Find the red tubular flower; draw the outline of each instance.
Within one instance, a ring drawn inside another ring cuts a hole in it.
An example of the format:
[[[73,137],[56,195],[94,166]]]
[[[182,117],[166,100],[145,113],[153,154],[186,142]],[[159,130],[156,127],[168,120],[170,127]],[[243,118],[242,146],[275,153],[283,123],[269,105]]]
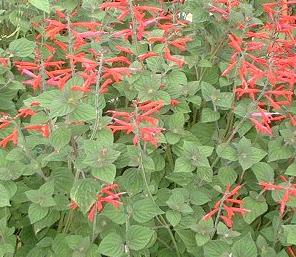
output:
[[[233,190],[230,190],[230,185],[226,186],[226,190],[223,194],[223,196],[220,200],[216,202],[213,209],[202,218],[205,220],[207,220],[214,216],[215,214],[220,213],[220,214],[219,218],[227,225],[225,226],[232,227],[233,225],[233,217],[237,214],[243,215],[250,211],[242,207],[243,203],[243,201],[238,199],[233,199],[238,195],[240,188],[241,190],[241,185],[236,186]],[[232,205],[237,205],[235,206]]]
[[[99,92],[103,94],[108,92],[108,88],[112,83],[113,85],[113,81],[112,79],[108,79],[104,81],[100,87],[100,88]]]
[[[11,123],[10,121],[4,120],[2,121],[0,121],[1,122],[0,126],[0,130],[1,129],[8,127]]]
[[[296,254],[292,246],[288,246],[287,249],[288,252],[290,257],[296,257]]]
[[[86,93],[91,91],[91,89],[87,87],[81,86],[73,86],[72,85],[71,90],[76,91],[78,91]]]
[[[166,38],[162,37],[151,37],[149,38],[148,39],[149,44],[150,43],[154,43],[158,42],[161,43],[165,43],[166,42]]]
[[[103,79],[107,79],[110,78],[114,81],[117,82],[121,81],[123,76],[128,76],[132,74],[132,70],[129,68],[125,67],[107,68],[105,66],[104,71],[104,75],[102,77]]]
[[[213,0],[211,5],[209,11],[213,13],[217,13],[219,14],[226,20],[228,19],[232,9],[240,4],[238,0]]]
[[[58,21],[50,19],[46,19],[46,20],[48,23],[48,24],[45,30],[46,31],[46,35],[52,40],[54,40],[59,33],[65,29],[66,29],[66,25]]]
[[[284,176],[281,176],[282,181],[286,184],[281,184],[279,185],[268,182],[260,182],[259,184],[265,192],[266,191],[278,191],[283,193],[283,195],[280,201],[279,200],[280,208],[279,212],[281,217],[283,217],[285,211],[287,203],[290,199],[290,197],[296,197],[296,184],[293,184],[288,181]]]
[[[157,146],[158,141],[158,137],[164,129],[157,126],[158,122],[156,118],[151,117],[151,115],[157,113],[164,105],[163,101],[148,101],[143,103],[136,103],[137,112],[130,113],[126,112],[108,111],[108,113],[111,113],[113,118],[113,124],[107,126],[115,133],[119,131],[125,132],[126,134],[133,133],[135,134],[133,142],[136,146],[140,141],[147,142],[151,143],[152,145]]]
[[[251,122],[255,125],[256,130],[261,133],[264,134],[271,136],[272,134],[272,130],[268,123],[263,123],[257,120],[258,119],[250,118]]]
[[[19,113],[18,114],[16,117],[20,117],[25,118],[31,116],[33,116],[37,113],[32,110],[28,108],[25,108],[23,109],[18,110]]]
[[[118,45],[116,45],[115,48],[120,51],[123,52],[127,53],[128,54],[133,54],[132,50],[128,48],[123,47]]]
[[[143,61],[151,57],[159,56],[157,55],[159,54],[152,52],[147,52],[147,53],[139,55],[138,54],[138,58],[142,61]]]
[[[230,42],[231,43],[229,43],[231,47],[235,49],[238,53],[242,52],[242,48],[241,47],[242,43],[242,39],[234,35],[230,34],[229,36]]]
[[[41,103],[37,101],[33,101],[33,103],[32,101],[30,105],[33,106],[39,106],[40,104]]]
[[[116,57],[104,59],[104,62],[108,63],[111,62],[109,63],[119,62],[126,63],[124,64],[130,65],[131,63],[131,62],[127,57],[123,56],[119,56],[117,57]]]
[[[296,18],[288,12],[290,6],[290,1],[283,0],[276,2],[263,4],[263,8],[270,20],[262,25],[243,27],[250,30],[239,37],[234,34],[229,34],[230,46],[233,50],[233,54],[230,59],[230,63],[226,69],[222,74],[224,76],[236,67],[238,75],[242,85],[233,89],[238,99],[242,97],[249,97],[254,101],[262,94],[261,98],[258,102],[258,106],[270,112],[281,110],[283,106],[290,106],[293,101],[296,79],[295,64],[296,56],[293,50],[293,44],[295,44],[294,33],[296,26]],[[294,119],[289,114],[273,117],[269,117],[269,121],[256,117],[249,118],[258,132],[269,135],[272,135],[271,121],[282,121],[288,117],[293,125]],[[229,1],[219,0],[213,0],[215,6],[218,6],[228,13],[227,7]],[[271,88],[262,93],[262,79],[267,82]]]
[[[108,203],[112,205],[117,208],[123,203],[120,200],[121,196],[125,193],[116,193],[115,190],[119,188],[117,184],[112,184],[110,185],[104,186],[97,195],[95,203],[92,205],[88,213],[88,218],[90,222],[93,222],[95,218],[96,214],[102,212],[106,203]],[[79,207],[77,203],[76,202],[72,200],[69,205],[69,208],[73,210],[77,209]]]
[[[111,184],[113,185],[108,185],[104,187],[101,189],[99,194],[97,194],[97,200],[91,208],[88,214],[88,218],[90,222],[93,222],[95,217],[96,213],[100,213],[104,208],[104,204],[107,203],[111,204],[112,205],[117,208],[122,204],[120,201],[120,197],[124,194],[122,193],[117,193],[113,192],[118,188],[118,185],[116,184]]]
[[[29,125],[24,127],[26,130],[40,132],[42,133],[43,137],[48,138],[49,136],[49,126],[47,125]]]
[[[166,47],[164,51],[164,57],[167,61],[171,61],[176,63],[179,67],[179,68],[183,68],[182,67],[184,64],[185,63],[184,60],[176,58],[177,57],[172,56],[168,47]]]
[[[6,67],[7,65],[8,67],[9,58],[1,57],[0,58],[0,63],[1,65]]]
[[[16,129],[14,129],[12,133],[0,141],[0,147],[5,148],[9,142],[11,142],[15,145],[17,145],[18,141],[18,130]]]
[[[173,106],[174,107],[180,104],[180,101],[176,99],[171,99],[170,103],[172,107]]]
[[[77,203],[75,201],[71,201],[70,205],[69,203],[69,208],[73,210],[77,209],[78,207]]]
[[[187,45],[187,43],[192,41],[192,39],[188,37],[184,37],[182,38],[176,39],[172,41],[171,41],[167,43],[177,48],[181,51],[186,51],[187,49],[186,43]]]

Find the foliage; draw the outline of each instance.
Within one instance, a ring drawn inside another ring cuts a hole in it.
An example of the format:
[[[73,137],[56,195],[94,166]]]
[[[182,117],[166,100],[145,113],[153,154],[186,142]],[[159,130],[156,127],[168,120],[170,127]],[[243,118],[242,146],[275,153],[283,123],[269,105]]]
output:
[[[295,209],[296,205],[295,161],[296,123],[294,95],[296,78],[295,61],[296,2],[291,0],[264,1],[212,0],[156,0],[49,0],[7,1],[3,0],[0,12],[0,248],[0,257],[55,257],[90,257],[94,256],[127,257],[153,256],[212,257],[228,256],[241,257],[295,257],[296,233]]]

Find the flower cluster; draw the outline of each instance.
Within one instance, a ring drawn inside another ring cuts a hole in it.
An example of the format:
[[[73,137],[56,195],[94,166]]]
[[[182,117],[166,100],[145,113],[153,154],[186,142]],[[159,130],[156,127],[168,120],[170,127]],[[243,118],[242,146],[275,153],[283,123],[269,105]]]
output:
[[[229,45],[233,49],[233,53],[230,59],[230,63],[222,75],[225,76],[235,69],[241,83],[235,86],[234,91],[237,98],[248,97],[257,103],[260,115],[251,115],[250,120],[255,126],[258,131],[268,135],[272,135],[271,122],[287,118],[290,119],[292,124],[295,125],[295,118],[282,106],[290,106],[292,102],[294,94],[294,87],[296,80],[296,73],[294,68],[296,56],[294,49],[295,43],[294,33],[296,26],[296,20],[294,16],[289,14],[289,7],[296,3],[292,1],[276,1],[278,2],[264,4],[263,8],[269,19],[265,24],[259,25],[246,21],[246,25],[243,25],[246,32],[239,36],[234,34],[229,34]]]
[[[0,129],[2,129],[10,127],[10,125],[15,125],[15,120],[19,118],[25,118],[35,116],[36,112],[29,108],[23,108],[25,109],[20,109],[18,110],[18,114],[13,117],[11,117],[6,113],[2,113],[2,117],[0,119]],[[0,141],[0,147],[4,147],[3,148],[7,147],[8,143],[11,142],[15,145],[18,145],[19,131],[17,127],[14,127],[12,132],[7,136]],[[39,132],[44,136],[42,137],[49,137],[50,131],[49,127],[46,123],[42,125],[30,125],[24,126],[24,129],[28,131],[32,131]]]
[[[86,92],[92,91],[92,86],[96,85],[100,82],[100,93],[108,93],[108,87],[122,80],[124,76],[128,76],[139,69],[131,67],[132,61],[125,55],[129,55],[135,60],[142,62],[151,57],[161,55],[150,50],[146,52],[140,52],[137,50],[132,50],[130,46],[130,41],[135,35],[137,40],[144,40],[151,45],[159,43],[163,44],[163,56],[169,62],[173,62],[181,68],[185,61],[176,57],[171,54],[171,47],[175,48],[181,51],[186,51],[186,44],[191,41],[191,38],[182,36],[181,32],[186,23],[180,21],[171,15],[166,13],[162,8],[153,6],[131,6],[127,0],[102,3],[99,8],[106,12],[113,10],[121,12],[117,18],[118,23],[130,23],[128,28],[115,30],[114,26],[108,26],[99,22],[89,21],[73,21],[77,16],[76,12],[67,15],[58,9],[56,12],[58,19],[45,19],[46,26],[45,29],[46,43],[38,43],[35,53],[35,58],[34,62],[24,61],[15,61],[14,64],[21,73],[29,78],[22,83],[27,85],[31,85],[34,90],[45,88],[45,85],[63,89],[68,80],[73,76],[79,66],[79,74],[84,80],[83,85],[73,86],[71,89]],[[88,46],[88,42],[102,43],[111,40],[116,40],[123,43],[118,43],[115,47],[118,55],[103,56],[103,51],[98,51],[93,48]],[[156,28],[162,31],[161,36],[151,36],[149,29]],[[40,54],[42,46],[48,53],[46,57]],[[64,57],[55,58],[58,51],[64,52]],[[0,63],[5,64],[9,61],[6,58],[2,58]],[[42,38],[41,33],[36,38],[37,43]],[[68,42],[61,39],[68,37]],[[97,73],[99,69],[101,74]],[[132,21],[128,20],[132,17]]]
[[[213,209],[202,218],[205,220],[207,220],[211,218],[215,215],[217,214],[217,219],[221,219],[228,227],[232,227],[233,225],[233,218],[235,214],[239,214],[243,215],[250,211],[242,207],[243,205],[243,201],[239,199],[236,199],[239,193],[240,188],[241,190],[241,185],[236,186],[234,189],[230,190],[230,186],[229,184],[226,188],[225,192],[223,193],[223,197],[215,203]]]
[[[113,192],[118,188],[118,184],[111,184],[113,185],[108,185],[103,187],[98,194],[97,194],[95,203],[92,205],[88,213],[88,218],[90,222],[93,222],[96,214],[102,212],[106,203],[110,203],[112,205],[117,208],[121,205],[120,198],[123,194],[122,192],[120,193]],[[74,210],[78,208],[79,207],[77,203],[75,201],[71,201],[69,208]]]
[[[226,20],[228,19],[232,9],[235,7],[237,7],[239,5],[239,1],[237,0],[213,0],[211,4],[210,5],[210,10],[208,10],[212,13],[216,13],[220,15],[221,15],[222,18]]]
[[[291,198],[296,196],[296,184],[292,183],[283,176],[280,176],[280,177],[283,182],[284,183],[279,184],[275,184],[268,182],[260,182],[260,186],[262,187],[264,191],[277,191],[283,194],[283,195],[279,203],[280,205],[280,216],[282,217],[284,214],[286,207],[287,203]]]
[[[156,147],[158,142],[158,137],[164,129],[158,126],[158,120],[150,115],[157,113],[164,105],[163,101],[148,101],[143,103],[139,103],[135,100],[134,103],[135,111],[130,113],[126,112],[112,111],[108,111],[108,113],[112,114],[113,124],[108,126],[114,133],[118,131],[123,131],[127,134],[132,133],[135,135],[133,141],[136,146],[140,141],[149,142]]]

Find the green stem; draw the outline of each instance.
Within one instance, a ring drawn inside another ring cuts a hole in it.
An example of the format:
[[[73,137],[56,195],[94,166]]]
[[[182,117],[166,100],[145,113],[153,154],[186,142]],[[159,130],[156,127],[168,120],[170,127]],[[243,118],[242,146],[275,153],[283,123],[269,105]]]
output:
[[[174,160],[172,154],[171,147],[168,145],[166,149],[166,153],[170,168],[171,168],[171,171],[175,170],[174,169]]]
[[[141,146],[139,142],[138,147],[139,156],[140,166],[144,183],[149,197],[155,205],[157,205],[149,188],[149,185],[146,176],[145,168],[143,164],[143,151]],[[169,234],[171,238],[175,249],[178,257],[181,257],[180,252],[177,245],[176,241],[172,232],[169,225],[166,222],[164,218],[160,215],[155,217],[157,218],[157,220],[167,229]]]
[[[101,111],[99,108],[100,93],[99,93],[101,77],[103,68],[103,54],[102,52],[100,57],[99,64],[99,68],[97,72],[96,80],[95,95],[95,101],[96,117],[93,131],[92,132],[90,139],[94,139],[94,138],[97,133],[99,126],[99,120],[101,115]]]

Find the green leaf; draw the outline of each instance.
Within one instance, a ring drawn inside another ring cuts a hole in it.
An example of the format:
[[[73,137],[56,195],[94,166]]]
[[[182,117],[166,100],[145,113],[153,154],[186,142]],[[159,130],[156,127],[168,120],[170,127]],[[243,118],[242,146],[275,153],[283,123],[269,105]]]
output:
[[[244,205],[243,207],[248,210],[249,210],[243,217],[244,220],[249,224],[250,224],[258,217],[263,214],[268,210],[268,206],[266,202],[261,200],[261,201],[253,199],[254,198],[248,197],[246,197],[242,200],[244,201]]]
[[[47,208],[42,207],[38,204],[34,203],[32,203],[29,208],[28,213],[28,214],[31,224],[33,224],[44,218],[45,218],[48,213],[49,209]]]
[[[181,219],[181,213],[177,211],[173,210],[168,210],[166,213],[166,217],[169,222],[172,226],[175,226],[180,223]]]
[[[192,188],[194,189],[190,189],[190,200],[192,204],[197,205],[203,205],[211,200],[210,196],[209,198],[209,193],[205,190],[201,188]]]
[[[45,193],[43,194],[49,195],[51,196],[54,192],[54,180],[50,180],[52,181],[47,182],[40,187],[39,190],[40,193]]]
[[[58,128],[53,131],[50,136],[50,142],[53,147],[58,150],[59,150],[70,142],[71,136],[71,130],[67,128],[63,127],[59,128]]]
[[[216,240],[211,240],[213,241],[209,241],[204,247],[204,257],[218,257],[231,256],[230,253],[229,245],[224,241]],[[254,255],[253,257],[255,257]]]
[[[15,56],[20,57],[27,57],[34,53],[33,52],[35,47],[35,42],[29,40],[25,38],[20,38],[13,41],[9,44],[9,49]]]
[[[114,207],[113,205],[109,204],[107,204],[106,206],[105,204],[102,214],[105,216],[113,222],[117,224],[124,224],[126,221],[126,216],[127,216],[124,209],[123,205],[121,205],[118,207]]]
[[[176,70],[174,70],[170,73],[169,73],[167,77],[168,81],[168,86],[173,86],[186,85],[187,83],[187,78],[184,72]]]
[[[237,153],[235,149],[230,145],[226,143],[219,144],[216,150],[218,156],[224,159],[226,159],[232,161],[237,161],[238,159]]]
[[[81,103],[70,115],[70,120],[73,121],[87,121],[94,120],[96,117],[96,112],[95,107],[89,104],[83,103]]]
[[[195,167],[186,159],[182,157],[180,157],[176,159],[175,164],[174,172],[189,172],[193,171],[196,167]]]
[[[222,93],[221,92],[219,96],[215,101],[215,105],[224,109],[230,109],[232,105],[233,101],[233,93],[223,92]]]
[[[164,213],[154,202],[149,199],[142,199],[144,200],[139,200],[134,203],[133,208],[133,216],[134,220],[140,223],[144,223],[147,222],[156,216],[157,216]]]
[[[0,186],[0,207],[11,206],[10,203],[10,194],[5,187],[5,185],[4,187],[1,183]]]
[[[208,166],[199,166],[201,167],[197,167],[197,169],[196,174],[198,178],[205,181],[210,183],[211,181],[212,183],[213,175],[213,171],[211,167],[210,166],[206,167]]]
[[[98,168],[92,168],[92,170],[91,172],[94,177],[99,179],[110,184],[112,184],[115,178],[116,174],[116,166],[113,164],[108,164],[110,165]]]
[[[200,251],[201,249],[197,246],[195,238],[195,233],[194,233],[190,230],[186,229],[186,230],[184,229],[180,230],[182,229],[177,230],[177,229],[175,230],[178,236],[180,237],[184,244],[188,252],[193,254],[193,256],[200,256]]]
[[[184,172],[179,172],[177,173],[172,173],[166,176],[167,179],[172,181],[177,184],[183,186],[185,186],[192,182],[193,178],[193,174],[192,173]]]
[[[92,179],[86,178],[88,179],[84,179],[76,181],[73,186],[70,192],[70,196],[73,201],[76,202],[80,209],[85,215],[96,200],[96,195],[98,191],[99,183]]]
[[[198,67],[202,67],[207,68],[212,67],[212,63],[208,60],[207,59],[203,59],[199,61],[198,66]]]
[[[211,145],[212,143],[212,138],[214,134],[215,128],[215,124],[211,123],[196,123],[191,127],[190,132],[196,137],[197,137],[201,144],[206,145]]]
[[[222,167],[221,169],[220,167],[217,177],[218,179],[221,183],[224,186],[229,185],[227,184],[231,185],[235,182],[238,176],[234,169],[230,167]]]
[[[269,162],[286,159],[290,158],[294,154],[294,150],[290,147],[283,144],[283,139],[281,138],[277,138],[277,139],[268,143],[268,160]]]
[[[267,163],[263,162],[259,162],[252,166],[252,168],[251,168],[255,175],[259,183],[260,182],[264,181],[267,182],[273,182],[274,180],[274,171],[272,167]]]
[[[4,181],[6,182],[1,182],[1,183],[6,189],[8,193],[10,199],[16,194],[17,190],[17,184],[15,182],[11,181]]]
[[[67,167],[60,167],[52,170],[50,178],[54,180],[54,186],[57,192],[69,193],[72,187],[74,181],[74,177],[72,172],[70,171],[72,170]]]
[[[286,238],[287,243],[290,245],[296,245],[296,225],[283,225],[284,234]]]
[[[123,255],[124,253],[124,246],[122,238],[117,233],[113,232],[104,237],[99,246],[99,252],[104,255],[106,256],[115,257],[119,257]]]
[[[246,170],[253,166],[255,164],[262,160],[266,155],[267,154],[266,152],[262,150],[251,146],[251,141],[243,137],[240,141],[239,143],[235,144],[236,148],[237,148],[238,160],[244,171],[245,170]]]
[[[202,146],[196,145],[196,143],[195,142],[185,141],[183,147],[182,155],[183,155],[185,159],[187,159],[192,166],[193,167],[210,167],[207,157],[208,157],[212,154],[213,148],[214,147],[206,146]],[[184,167],[186,165],[183,159],[183,163]],[[192,171],[192,170],[193,169],[189,170]],[[184,170],[181,171],[184,172]]]
[[[30,190],[26,192],[26,195],[28,199],[34,203],[38,204],[42,207],[47,208],[45,207],[50,207],[56,205],[56,204],[53,198],[52,199],[52,195],[54,191],[54,182],[53,180],[44,184],[37,190]]]
[[[205,235],[197,233],[196,235],[195,233],[195,238],[197,245],[201,247],[202,246],[206,244],[210,239],[208,235]]]
[[[50,7],[49,0],[29,0],[29,3],[38,9],[43,11],[47,13],[50,13]]]
[[[202,111],[201,118],[201,122],[203,123],[207,123],[216,121],[220,119],[220,114],[219,112],[215,112],[215,111],[209,108],[203,108]]]
[[[286,171],[285,174],[289,176],[296,176],[296,163],[294,162],[290,165],[289,166]]]
[[[154,233],[155,232],[151,229],[150,228],[136,225],[132,225],[134,226],[130,226],[127,232],[126,237],[128,247],[132,250],[138,251],[144,249],[148,244],[152,237]]]
[[[47,215],[46,217],[41,220],[40,220],[33,225],[35,233],[37,234],[38,232],[44,228],[47,228],[51,226],[55,223],[60,219],[60,212],[56,210],[52,209],[51,209]]]
[[[233,244],[232,249],[233,257],[252,257],[257,256],[257,248],[255,243],[252,238],[250,234],[248,234],[241,239]]]
[[[184,192],[177,190],[179,191],[174,191],[173,193],[166,202],[169,207],[174,210],[183,213],[188,214],[193,212],[193,209],[185,202],[186,200],[184,194]]]
[[[220,91],[218,90],[210,84],[205,82],[201,82],[201,86],[202,94],[203,98],[207,101],[212,101],[212,100],[217,98],[218,96],[219,98]]]
[[[215,66],[210,68],[205,68],[205,71],[203,77],[203,81],[204,81],[213,85],[214,84],[218,82],[219,78],[219,71],[218,67]],[[198,16],[200,15],[199,13]]]

